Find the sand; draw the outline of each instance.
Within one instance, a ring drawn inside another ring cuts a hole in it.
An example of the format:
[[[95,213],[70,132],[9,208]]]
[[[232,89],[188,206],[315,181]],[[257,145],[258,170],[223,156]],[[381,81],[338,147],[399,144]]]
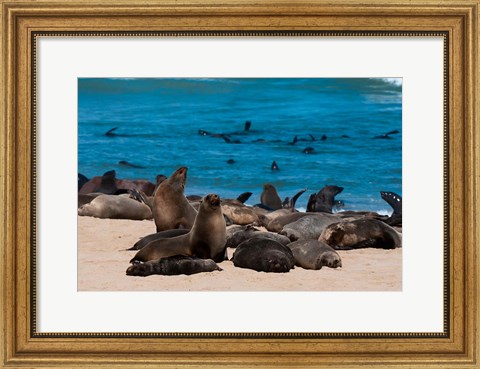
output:
[[[375,249],[366,249],[343,251],[338,251],[343,263],[341,268],[333,269],[325,267],[319,270],[306,270],[298,266],[287,273],[267,273],[234,267],[232,261],[224,261],[218,265],[224,270],[193,275],[133,277],[125,274],[130,259],[134,256],[136,251],[127,251],[138,239],[155,231],[154,221],[148,220],[141,221],[125,220],[101,219],[90,217],[78,216],[78,291],[255,291],[402,291],[402,249],[387,250]],[[235,249],[228,249],[230,258]]]

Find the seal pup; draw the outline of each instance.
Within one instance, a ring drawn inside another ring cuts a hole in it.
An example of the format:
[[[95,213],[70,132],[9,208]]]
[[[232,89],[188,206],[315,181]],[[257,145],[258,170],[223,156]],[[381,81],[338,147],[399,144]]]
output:
[[[265,206],[271,210],[275,210],[283,208],[282,207],[282,202],[275,187],[271,184],[267,183],[263,185],[263,190],[260,197],[261,203],[264,207]]]
[[[142,238],[134,244],[131,248],[127,249],[128,250],[139,250],[141,249],[149,243],[156,240],[164,238],[170,238],[186,234],[190,231],[186,229],[170,229],[172,230],[168,230],[151,234],[146,236]]]
[[[342,267],[341,259],[337,252],[330,246],[317,240],[300,240],[288,244],[288,246],[292,251],[295,261],[295,265],[299,266],[305,269],[309,269],[318,270],[325,266],[332,268]]]
[[[276,241],[265,238],[252,238],[241,243],[236,249],[233,255],[232,259],[234,266],[243,268],[252,269],[258,271],[283,273],[287,272],[294,267],[295,261],[291,250],[287,247]]]
[[[292,242],[298,240],[314,239],[318,239],[324,230],[331,224],[337,223],[341,220],[334,215],[322,213],[303,217],[295,221],[284,226],[280,234],[288,237]]]
[[[140,276],[145,277],[153,274],[164,275],[178,275],[182,274],[189,275],[203,272],[222,271],[222,270],[212,259],[202,259],[179,255],[173,256],[150,261],[129,266],[126,271],[126,275],[135,276]]]
[[[319,240],[328,244],[337,250],[347,250],[372,247],[370,248],[392,249],[401,247],[402,239],[401,234],[391,227],[380,220],[372,219],[358,219],[351,221],[338,223],[327,226],[320,236]]]
[[[78,215],[83,216],[91,216],[99,218],[120,219],[143,220],[152,218],[152,214],[150,208],[146,205],[128,197],[123,195],[119,196],[102,194],[95,198],[90,202],[83,205],[78,209]]]
[[[332,185],[327,185],[320,190],[317,194],[312,194],[309,198],[306,211],[309,212],[319,212],[332,213],[333,206],[336,204],[335,200],[335,196],[343,191],[343,187]]]
[[[216,262],[220,262],[225,259],[226,249],[226,224],[222,213],[219,196],[215,194],[210,194],[205,196],[200,205],[199,211],[191,230],[186,234],[170,238],[165,238],[152,241],[138,251],[134,258],[131,259],[131,263],[143,262],[176,255],[180,255],[196,257],[206,259],[212,259]]]
[[[197,212],[185,197],[184,192],[187,175],[187,167],[180,167],[167,179],[160,183],[154,197],[152,211],[155,222],[157,232],[170,229],[183,228],[190,229],[193,225]]]
[[[402,200],[401,196],[395,193],[391,192],[387,192],[381,191],[380,193],[383,200],[385,200],[394,210],[391,216],[383,221],[387,224],[391,226],[402,226]]]

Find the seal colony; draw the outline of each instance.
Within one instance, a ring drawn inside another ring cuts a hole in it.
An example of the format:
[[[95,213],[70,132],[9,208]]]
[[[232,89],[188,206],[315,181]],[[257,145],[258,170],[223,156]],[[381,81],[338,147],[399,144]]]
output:
[[[292,197],[282,201],[274,185],[270,183],[264,183],[260,204],[250,206],[243,203],[252,193],[240,194],[238,199],[222,199],[216,194],[185,197],[188,167],[180,167],[167,178],[163,176],[154,189],[147,194],[142,186],[134,186],[125,193],[119,193],[114,171],[107,172],[95,181],[96,192],[79,193],[79,204],[78,215],[120,219],[153,219],[155,228],[128,249],[136,252],[126,270],[126,275],[134,276],[191,274],[222,271],[221,263],[228,259],[227,248],[235,249],[230,260],[235,267],[270,273],[287,273],[295,267],[319,271],[323,268],[342,268],[342,260],[336,250],[354,250],[362,248],[392,249],[402,247],[401,197],[395,193],[383,191],[379,194],[393,209],[392,216],[383,216],[374,212],[346,211],[333,212],[338,203],[334,196],[343,191],[343,187],[329,185],[310,195],[307,211],[301,212],[295,209],[295,202],[307,189],[301,190]],[[93,182],[79,173],[79,189]],[[141,180],[131,183],[145,184]]]

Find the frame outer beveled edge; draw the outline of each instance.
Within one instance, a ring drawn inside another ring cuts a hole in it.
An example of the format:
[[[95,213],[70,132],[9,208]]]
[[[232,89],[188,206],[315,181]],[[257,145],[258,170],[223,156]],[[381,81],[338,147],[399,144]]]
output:
[[[467,250],[464,255],[464,265],[466,269],[464,277],[464,295],[465,301],[464,328],[467,334],[464,338],[466,361],[460,360],[455,367],[477,367],[472,365],[478,364],[478,343],[480,333],[478,303],[475,298],[479,298],[478,269],[478,244],[480,233],[475,212],[479,203],[478,198],[480,192],[478,177],[479,150],[478,143],[479,135],[478,114],[478,2],[474,2],[475,8],[470,10],[470,22],[465,25],[468,29],[464,41],[464,52],[469,54],[464,56],[465,75],[462,82],[467,106],[464,120],[466,124],[464,131],[465,136],[463,141],[466,162],[462,166],[465,173],[465,216],[465,235]],[[3,198],[2,211],[2,240],[5,244],[14,246],[14,242],[20,238],[14,231],[15,224],[9,214],[15,213],[17,221],[21,219],[16,212],[21,190],[26,191],[28,186],[21,187],[18,183],[14,185],[14,180],[21,169],[26,174],[27,164],[15,162],[15,152],[18,147],[18,135],[15,135],[15,104],[18,98],[15,82],[18,71],[15,61],[15,43],[16,17],[5,10],[2,2],[2,21],[3,25],[2,48],[2,78],[3,82],[1,108],[2,115],[1,140],[2,177],[1,184]],[[16,338],[19,325],[15,324],[15,294],[19,292],[13,287],[15,282],[20,283],[17,278],[13,281],[14,267],[18,261],[9,247],[2,247],[2,259],[0,270],[5,277],[2,282],[2,336],[8,344],[2,350],[4,363],[7,359],[11,364],[30,365],[36,363],[43,366],[49,362],[43,358],[37,357],[35,362],[29,361],[15,361],[17,345]],[[7,15],[10,22],[8,29],[4,22]],[[387,360],[387,367],[399,367]],[[183,367],[187,363],[180,359],[177,363]],[[52,364],[62,362],[55,360],[52,354]],[[28,305],[28,290],[24,297]],[[25,323],[22,330],[28,328],[28,323]],[[5,309],[5,302],[12,304]],[[24,266],[28,272],[28,260]],[[44,2],[37,2],[38,6],[42,6]],[[453,367],[447,363],[445,368]],[[437,367],[438,362],[431,361]],[[16,276],[21,276],[21,269]],[[118,364],[124,362],[119,358]],[[476,324],[469,326],[470,321]],[[416,366],[422,363],[411,363]],[[235,367],[240,363],[234,362]],[[11,320],[6,322],[5,317]],[[10,95],[14,101],[9,100]],[[208,367],[209,363],[202,365]],[[469,178],[468,173],[473,174]]]

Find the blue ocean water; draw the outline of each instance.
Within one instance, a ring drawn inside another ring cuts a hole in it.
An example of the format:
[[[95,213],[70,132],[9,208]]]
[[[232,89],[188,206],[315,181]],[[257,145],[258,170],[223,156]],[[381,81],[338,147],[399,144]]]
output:
[[[275,184],[281,197],[292,196],[301,189],[309,189],[298,201],[296,207],[305,208],[310,193],[316,192],[328,184],[342,186],[345,190],[336,197],[345,203],[344,210],[368,210],[390,212],[391,208],[380,197],[379,191],[402,192],[402,88],[400,79],[344,78],[277,78],[152,79],[83,78],[78,80],[78,171],[90,178],[115,168],[118,178],[142,178],[154,182],[157,174],[169,175],[180,166],[188,166],[186,194],[218,193],[221,197],[236,198],[241,192],[254,192],[247,204],[259,203],[263,183]],[[199,135],[198,130],[229,134],[229,138],[240,143],[227,143],[223,138]],[[400,131],[389,139],[372,138],[394,130]],[[118,164],[123,160],[144,168],[131,168]],[[109,137],[104,133],[115,127],[118,136]],[[245,121],[252,121],[250,132],[243,131]],[[273,160],[278,164],[279,171],[270,170]],[[302,153],[307,146],[315,150],[310,154]],[[297,134],[299,141],[294,145],[289,144]],[[233,158],[234,164],[226,163]],[[320,140],[324,134],[328,139]]]

